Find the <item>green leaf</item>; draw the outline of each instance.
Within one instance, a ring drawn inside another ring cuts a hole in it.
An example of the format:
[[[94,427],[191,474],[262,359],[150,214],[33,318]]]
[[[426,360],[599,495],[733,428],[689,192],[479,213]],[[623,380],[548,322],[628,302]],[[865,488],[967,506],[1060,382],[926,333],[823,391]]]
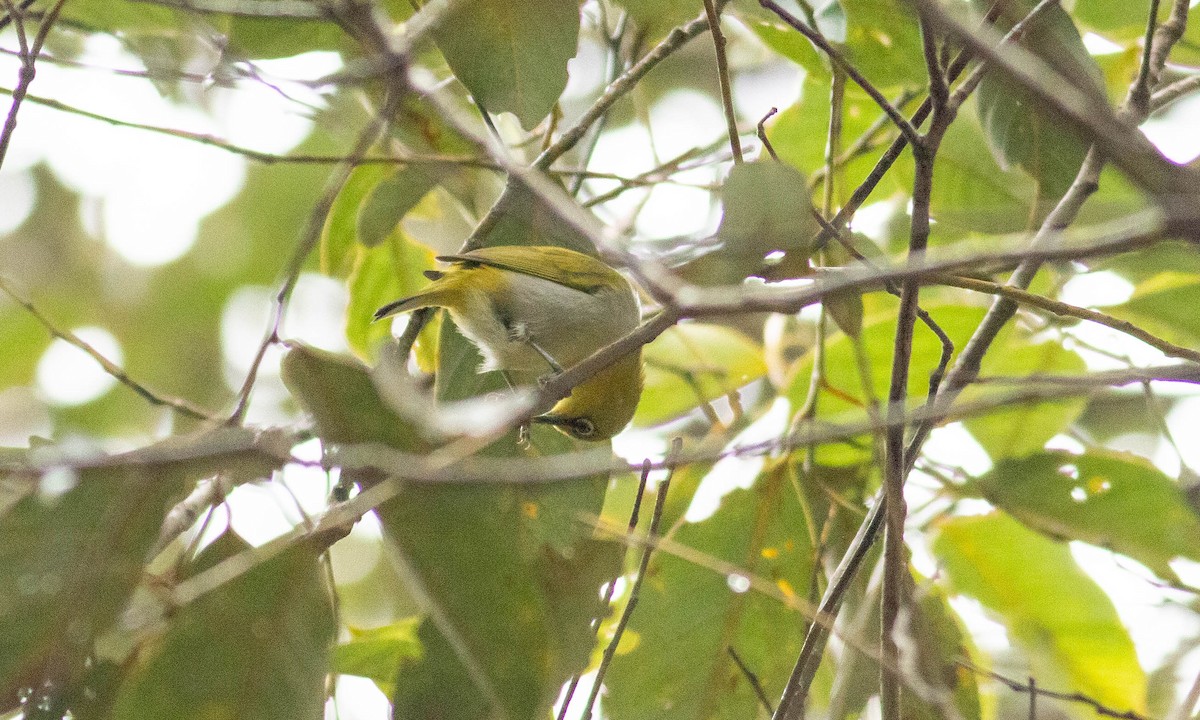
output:
[[[933,549],[954,591],[977,599],[1006,625],[1011,640],[1030,657],[1032,674],[1042,685],[1066,692],[1080,692],[1115,710],[1145,713],[1146,679],[1133,645],[1109,598],[1073,561],[1068,547],[1030,530],[1006,515],[995,513],[985,516],[951,518],[937,525]]]
[[[1115,105],[1123,101],[1135,77],[1141,62],[1141,50],[1136,43],[1132,43],[1120,52],[1096,56],[1095,59],[1104,76],[1106,91],[1111,104]]]
[[[590,240],[571,223],[563,219],[558,212],[550,208],[524,185],[510,178],[496,204],[504,209],[499,219],[484,238],[483,245],[556,245],[594,256],[598,253]]]
[[[959,660],[969,659],[968,636],[941,590],[925,581],[919,587],[911,574],[905,577],[903,608],[896,627],[901,665],[911,674],[902,690],[902,717],[914,720],[933,720],[951,717],[978,720],[981,714],[979,692],[975,676],[958,665]],[[838,636],[854,639],[834,665],[834,679],[831,691],[829,717],[847,717],[860,716],[869,700],[879,692],[880,667],[877,652],[881,636],[880,599],[882,580],[880,548],[876,547],[870,554],[859,579],[849,590],[838,624]],[[870,574],[866,568],[873,566],[877,570]]]
[[[1019,170],[1001,168],[989,149],[980,126],[964,113],[951,127],[944,137],[935,161],[935,176],[931,197],[931,214],[937,224],[937,238],[962,236],[980,232],[993,233],[1024,232],[1030,221],[1031,209],[1038,200],[1036,189]],[[910,188],[913,176],[911,162],[898,166],[899,175]],[[1040,214],[1047,209],[1038,208]]]
[[[761,347],[739,332],[721,326],[696,323],[685,323],[668,329],[645,348],[645,386],[635,419],[638,425],[655,425],[677,417],[705,402],[724,396],[765,375],[766,368]]]
[[[437,183],[436,175],[427,168],[416,166],[407,166],[398,170],[389,177],[383,179],[371,189],[360,209],[357,225],[359,242],[368,247],[374,247],[382,243],[398,230],[398,225],[404,217]]]
[[[936,586],[915,588],[915,599],[902,616],[900,631],[912,642],[901,650],[901,661],[905,666],[914,668],[921,678],[925,695],[919,698],[907,689],[903,695],[906,710],[901,715],[907,718],[936,718],[953,717],[944,708],[952,707],[963,720],[978,720],[981,716],[980,699],[978,685],[974,674],[960,667],[956,661],[968,658],[968,635],[961,622],[948,603],[945,594]]]
[[[246,17],[229,17],[214,21],[215,25],[225,33],[232,49],[238,54],[257,59],[266,59],[288,57],[315,50],[335,51],[349,44],[346,35],[336,24],[322,20]]]
[[[986,498],[1029,526],[1054,537],[1080,540],[1119,552],[1141,562],[1163,578],[1176,579],[1168,563],[1177,556],[1200,562],[1200,520],[1188,503],[1180,486],[1143,458],[1129,454],[1095,449],[1079,456],[1062,451],[1041,453],[1023,459],[1002,461],[978,481]]]
[[[417,634],[420,621],[416,618],[409,618],[386,626],[364,630],[350,629],[352,640],[340,644],[333,650],[332,671],[341,674],[349,674],[371,678],[390,699],[393,694],[393,683],[397,670],[405,661],[421,659],[423,650]]]
[[[315,420],[318,434],[324,441],[334,443],[363,443],[376,442],[404,449],[415,449],[424,447],[418,429],[396,415],[380,397],[374,385],[368,368],[353,358],[324,351],[300,344],[293,344],[283,358],[281,372],[285,384]]]
[[[119,693],[112,716],[118,720],[241,718],[284,718],[321,717],[324,711],[326,674],[329,669],[329,651],[336,634],[336,625],[316,548],[300,542],[228,582],[213,589],[173,613],[164,637],[148,645]],[[210,567],[220,561],[251,549],[245,542],[228,532],[202,552],[195,562],[198,568]]]
[[[662,720],[678,718],[757,718],[759,701],[726,650],[731,646],[757,675],[769,694],[776,695],[788,677],[803,638],[804,619],[783,600],[807,595],[812,555],[804,513],[787,477],[787,463],[775,463],[750,490],[735,490],[725,497],[716,513],[703,521],[683,525],[672,534],[672,541],[698,555],[738,567],[738,578],[660,549],[652,558],[637,606],[618,651],[606,677],[605,712],[614,720],[652,717]],[[778,596],[763,594],[761,587],[738,594],[729,586],[753,577]]]
[[[434,266],[434,255],[428,248],[412,241],[403,231],[396,229],[379,245],[372,247],[358,247],[353,270],[347,280],[349,291],[346,332],[350,348],[361,357],[375,360],[380,344],[392,338],[390,320],[375,321],[374,312],[387,303],[413,294],[429,283],[422,273]]]
[[[210,20],[227,35],[230,46],[237,54],[253,58],[275,58],[288,57],[316,50],[338,51],[354,47],[354,42],[338,24],[324,19],[311,20],[282,17],[271,17],[227,16],[214,18]],[[401,21],[411,16],[413,6],[406,0],[384,0],[378,4],[393,20]]]
[[[830,114],[829,81],[807,76],[802,86],[802,95],[798,102],[780,112],[768,128],[768,135],[781,160],[809,176],[825,167],[825,144]],[[843,96],[843,134],[848,142],[864,134],[883,115],[876,103],[857,86],[848,83]],[[835,205],[848,198],[851,191],[867,179],[878,159],[878,153],[865,153],[853,158],[839,169],[835,182]],[[898,192],[911,193],[912,162],[910,153],[903,153],[895,163],[892,170],[879,181],[874,197],[884,198]],[[894,133],[889,123],[876,137],[886,138]],[[985,152],[990,171],[994,174],[995,164]],[[939,191],[941,183],[935,182],[934,193]],[[981,190],[980,197],[991,198]],[[954,123],[952,130],[962,123]],[[813,192],[820,194],[819,186]]]
[[[1127,40],[1134,40],[1144,35],[1147,23],[1148,7],[1144,4],[1127,2],[1126,0],[1076,0],[1072,14],[1079,24],[1116,41]]]
[[[914,12],[900,0],[840,0],[848,20],[844,50],[850,63],[878,88],[884,90],[907,86],[924,86],[927,81],[920,31]]]
[[[1018,166],[1038,180],[1041,197],[1058,198],[1073,181],[1087,150],[1085,142],[1069,130],[1060,117],[1005,75],[992,71],[985,75],[976,94],[980,120],[997,160],[1004,166]],[[1098,66],[1086,50],[1071,18],[1061,7],[1055,5],[1048,8],[1032,22],[1022,41],[1023,46],[1036,54],[1060,76],[1080,89],[1105,97],[1103,78]],[[1009,27],[1033,8],[1032,0],[1022,0],[1011,4],[998,23],[1002,27]]]
[[[830,316],[839,329],[851,338],[857,338],[861,336],[864,311],[863,299],[860,292],[852,291],[848,292],[831,294],[825,298],[824,305]]]
[[[1132,322],[1167,340],[1186,345],[1193,345],[1200,341],[1200,318],[1192,310],[1200,299],[1200,278],[1193,274],[1170,271],[1156,275],[1138,284],[1132,296],[1125,303],[1105,308],[1109,313]]]
[[[64,6],[61,15],[62,19],[72,21],[82,26],[102,32],[139,34],[177,32],[184,13],[159,5],[147,5],[131,2],[111,2],[111,0],[73,0]]]
[[[394,541],[406,567],[408,578],[428,598],[432,608],[419,634],[427,654],[417,662],[404,662],[396,679],[396,717],[472,718],[503,715],[514,720],[544,716],[566,679],[585,668],[594,644],[591,622],[603,613],[599,588],[618,573],[620,552],[616,546],[592,538],[578,526],[577,513],[599,514],[606,479],[600,476],[549,486],[413,486],[379,510],[388,537]]]
[[[866,408],[853,340],[839,332],[827,341],[825,351],[825,385],[833,391],[822,393],[818,405],[818,419],[843,422],[850,412],[862,419]],[[895,303],[889,298],[882,303],[885,309],[868,314],[860,339],[869,364],[874,397],[887,398],[895,332]],[[909,384],[910,403],[923,402],[928,386],[929,373],[936,366],[942,350],[941,341],[926,327],[919,322],[914,332]],[[960,349],[983,316],[982,309],[956,306],[925,307]],[[817,449],[817,462],[827,465],[847,465],[858,464],[871,456],[870,438],[857,438],[849,442],[826,445]],[[794,364],[785,393],[795,409],[803,406],[810,384],[813,356],[809,351]]]
[[[798,258],[806,258],[810,250],[810,244],[820,226],[812,216],[812,208],[804,176],[792,167],[767,159],[759,162],[734,165],[722,189],[723,216],[718,235],[723,244],[720,248],[689,264],[690,278],[695,281],[702,277],[708,284],[727,284],[740,282],[763,267],[765,257],[772,252],[783,250]]]
[[[703,5],[692,0],[617,0],[617,5],[624,9],[636,23],[640,31],[646,34],[649,40],[656,41],[664,37],[673,28],[696,18],[704,12]]]
[[[812,44],[802,35],[781,21],[772,18],[751,16],[742,18],[744,24],[771,50],[805,69],[805,80],[824,79],[827,84],[830,73],[826,60]]]
[[[94,467],[75,471],[69,464],[41,472],[35,488],[0,516],[0,576],[9,579],[0,584],[0,697],[12,697],[20,687],[39,686],[44,677],[68,687],[80,679],[86,658],[92,653],[92,640],[116,619],[143,573],[146,558],[173,500],[179,500],[191,482],[221,471],[238,478],[266,476],[280,463],[275,457],[254,448],[254,434],[247,430],[228,428],[216,432],[168,440],[134,452],[108,458]],[[29,478],[38,478],[38,471],[30,470]]]
[[[466,0],[451,4],[443,20],[434,31],[434,38],[456,76],[489,112],[513,112],[524,127],[531,128],[548,115],[566,86],[568,61],[575,55],[580,19],[577,3],[554,0],[524,0],[520,2],[505,0]]]
[[[1037,450],[1081,413],[1086,403],[1079,400],[1063,400],[996,410],[988,415],[967,420],[966,426],[994,457],[1022,454]],[[1083,369],[1081,358],[1054,342],[1031,344],[1026,336],[1008,328],[1001,332],[982,365],[983,375],[1019,375],[1034,372],[1061,371],[1071,372]],[[847,413],[863,417],[865,402],[854,346],[846,335],[839,334],[828,339],[825,353],[825,383],[833,392],[822,393],[818,406],[818,418],[836,422],[845,421]],[[875,398],[887,398],[895,334],[895,302],[889,297],[879,302],[883,309],[868,315],[861,336]],[[908,388],[910,405],[925,401],[930,373],[936,367],[943,349],[940,341],[928,327],[918,321],[914,333]],[[926,305],[926,309],[952,340],[958,353],[983,317],[983,309],[968,306]],[[835,444],[819,447],[817,455],[822,463],[832,465],[855,463],[870,455],[869,438],[859,438],[856,446]],[[801,407],[808,393],[812,366],[811,351],[795,364],[786,392],[794,407]],[[963,398],[980,397],[976,389],[968,389]]]
[[[360,212],[368,193],[388,176],[390,170],[386,165],[367,164],[355,168],[341,188],[325,220],[321,237],[319,254],[321,271],[325,274],[337,277],[345,277],[351,272],[356,258],[355,248],[358,235],[357,225]]]
[[[924,85],[926,81],[920,32],[913,13],[897,0],[819,0],[812,3],[816,27],[826,38],[837,46],[855,68],[861,72],[872,85],[886,91],[906,86],[913,87]],[[805,68],[809,79],[828,86],[829,63],[823,52],[817,50],[808,40],[773,13],[748,4],[737,9],[746,25],[771,49]],[[812,25],[804,13],[792,12],[794,17],[805,24]]]
[[[1082,414],[1087,404],[1086,399],[1078,398],[1034,403],[1024,403],[1008,409],[1000,408],[983,415],[967,419],[964,425],[993,459],[1022,456],[1041,450],[1046,443]],[[1086,364],[1078,354],[1063,347],[1062,343],[1055,339],[1035,344],[1011,344],[1001,352],[990,352],[983,360],[981,373],[993,376],[1018,377],[1031,374],[1080,374],[1086,370]],[[982,396],[969,389],[962,397],[965,401]]]

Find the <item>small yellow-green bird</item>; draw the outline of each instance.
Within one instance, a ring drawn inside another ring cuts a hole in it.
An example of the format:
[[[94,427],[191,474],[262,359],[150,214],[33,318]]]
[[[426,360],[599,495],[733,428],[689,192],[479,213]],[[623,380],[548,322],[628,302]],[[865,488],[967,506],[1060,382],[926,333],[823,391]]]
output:
[[[632,331],[640,320],[639,300],[633,288],[623,276],[594,257],[555,246],[497,246],[436,258],[451,265],[447,270],[426,272],[433,281],[422,293],[387,304],[376,312],[375,319],[425,307],[444,307],[461,332],[478,347],[484,359],[479,371],[561,372]],[[582,440],[606,440],[621,431],[632,418],[640,397],[643,380],[640,348],[572,389],[572,393],[533,421],[550,424],[569,435]]]

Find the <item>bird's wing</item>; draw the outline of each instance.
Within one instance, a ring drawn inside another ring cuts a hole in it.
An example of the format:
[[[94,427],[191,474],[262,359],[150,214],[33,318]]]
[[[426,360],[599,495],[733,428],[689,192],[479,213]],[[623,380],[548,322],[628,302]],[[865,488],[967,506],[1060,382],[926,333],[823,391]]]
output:
[[[436,259],[447,262],[474,263],[534,276],[591,294],[605,287],[612,287],[615,282],[623,284],[624,280],[616,271],[596,259],[578,252],[555,246],[515,246],[508,245],[482,248],[455,255],[440,256]]]

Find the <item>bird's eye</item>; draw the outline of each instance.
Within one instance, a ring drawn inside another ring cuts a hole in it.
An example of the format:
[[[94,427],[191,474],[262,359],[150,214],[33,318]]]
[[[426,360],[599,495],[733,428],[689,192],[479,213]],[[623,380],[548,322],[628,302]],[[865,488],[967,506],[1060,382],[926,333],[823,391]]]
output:
[[[589,437],[595,433],[595,427],[592,421],[586,418],[578,418],[572,422],[572,429],[575,435],[582,437]]]

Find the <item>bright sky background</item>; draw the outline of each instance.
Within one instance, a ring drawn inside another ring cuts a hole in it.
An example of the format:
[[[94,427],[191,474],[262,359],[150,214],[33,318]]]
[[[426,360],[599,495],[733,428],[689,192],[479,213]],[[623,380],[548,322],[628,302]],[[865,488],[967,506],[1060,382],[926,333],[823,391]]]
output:
[[[87,231],[105,243],[120,262],[114,272],[166,266],[189,253],[202,219],[237,195],[248,172],[245,158],[193,142],[110,125],[25,102],[9,157],[0,172],[0,234],[19,228],[35,202],[31,167],[44,162],[61,182],[82,196]],[[114,75],[101,68],[144,69],[114,38],[88,38],[81,62],[98,69],[74,69],[41,62],[31,92],[115,118],[214,135],[256,150],[284,154],[302,142],[313,126],[302,103],[320,108],[322,96],[296,81],[321,77],[340,67],[336,53],[314,53],[256,64],[290,99],[258,82],[241,81],[233,88],[203,87],[207,113],[163,99],[148,80]],[[1169,605],[1191,599],[1156,587],[1143,567],[1105,551],[1076,543],[1071,547],[1077,560],[1113,598],[1147,668],[1155,666],[1180,638],[1200,633],[1196,616]],[[678,89],[648,109],[654,141],[643,127],[613,127],[600,139],[592,170],[633,175],[651,167],[652,150],[662,159],[714,141],[726,132],[720,109],[707,95]],[[59,340],[48,347],[37,366],[36,401],[14,389],[0,391],[0,444],[22,444],[31,433],[49,434],[49,416],[35,405],[73,406],[89,402],[111,390],[115,382],[79,351]],[[704,189],[669,184],[629,192],[603,207],[602,218],[621,227],[631,222],[638,237],[655,238],[702,233],[714,229],[721,215]],[[300,511],[317,514],[325,504],[331,478],[310,468],[291,467],[282,474],[287,489],[245,485],[233,493],[234,525],[252,543],[266,542],[301,520]],[[325,349],[344,350],[345,288],[340,282],[311,273],[302,276],[284,326],[286,334]],[[240,385],[266,325],[274,287],[243,287],[228,299],[221,321],[221,345],[231,389]],[[803,71],[783,62],[733,78],[738,109],[746,117],[761,117],[770,106],[785,108],[798,98]],[[1169,157],[1182,162],[1200,154],[1200,97],[1192,97],[1146,125],[1145,132]],[[378,524],[364,520],[344,545],[334,546],[335,570],[340,582],[352,582],[381,561]],[[698,520],[710,514],[723,494],[752,480],[761,459],[719,463],[697,497],[688,519]],[[931,456],[977,473],[988,469],[988,457],[959,425],[936,430],[927,447]],[[1129,283],[1110,273],[1093,273],[1070,281],[1061,299],[1085,306],[1112,304],[1130,295]],[[387,703],[370,682],[344,676],[339,682],[340,718],[382,718]],[[267,422],[284,419],[277,352],[268,358],[249,420]],[[1163,360],[1160,354],[1105,328],[1083,324],[1069,331],[1083,340],[1126,354],[1140,364]],[[572,69],[568,96],[585,97],[595,92],[602,54],[587,42]],[[987,650],[1005,646],[1004,631],[970,599],[953,601]],[[619,452],[634,460],[664,452],[657,434],[629,431],[615,442]],[[1200,397],[1180,404],[1167,419],[1171,430],[1186,439],[1200,426]],[[113,361],[122,362],[121,342],[102,326],[72,329]],[[783,401],[738,439],[742,443],[779,434],[789,410]],[[698,185],[718,183],[722,169],[708,166],[677,176],[681,182]],[[1180,460],[1169,447],[1156,447],[1151,456],[1169,473],[1178,473]],[[0,55],[0,83],[10,87],[17,74],[16,58]],[[1183,441],[1184,463],[1200,469],[1200,445]],[[916,546],[914,561],[924,573],[937,570],[926,549]],[[915,478],[910,491],[914,505],[927,497],[929,485]],[[1081,351],[1092,368],[1113,367],[1113,360]],[[1200,571],[1180,564],[1180,574],[1200,585]],[[869,207],[861,215],[859,228],[870,233],[873,215]],[[1184,672],[1200,673],[1200,654],[1193,654]],[[18,46],[11,30],[0,34],[2,47]],[[189,182],[180,182],[179,168],[188,168]],[[8,99],[0,96],[0,114],[7,114]],[[354,544],[353,557],[339,549]],[[1094,51],[1103,44],[1090,37]]]

